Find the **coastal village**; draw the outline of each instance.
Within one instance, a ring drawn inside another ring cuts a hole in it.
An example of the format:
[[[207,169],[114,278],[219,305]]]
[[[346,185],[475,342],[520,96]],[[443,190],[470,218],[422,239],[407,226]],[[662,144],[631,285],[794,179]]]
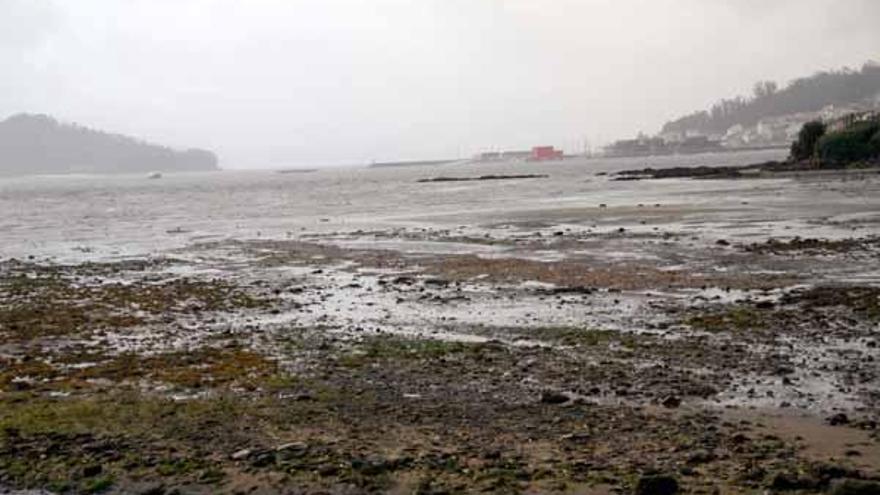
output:
[[[763,118],[753,125],[735,124],[722,133],[708,133],[698,130],[693,130],[661,132],[653,136],[641,133],[635,138],[614,141],[596,153],[589,151],[573,154],[568,154],[551,146],[536,146],[529,150],[490,151],[480,153],[473,158],[474,162],[521,161],[550,161],[588,157],[630,157],[741,151],[769,149],[787,149],[797,138],[799,132],[805,123],[813,121],[824,122],[830,131],[839,131],[857,122],[875,119],[880,115],[880,92],[872,98],[855,103],[839,105],[829,104],[817,111],[801,112]]]

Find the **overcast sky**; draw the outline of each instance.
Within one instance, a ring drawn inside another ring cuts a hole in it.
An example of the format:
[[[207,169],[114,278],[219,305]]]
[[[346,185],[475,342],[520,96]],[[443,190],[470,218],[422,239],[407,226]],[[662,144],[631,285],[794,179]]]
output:
[[[534,144],[552,144],[580,152],[585,138],[594,144],[643,132],[656,132],[665,120],[706,107],[719,98],[749,93],[754,81],[768,79],[783,82],[824,69],[859,66],[868,59],[880,59],[880,0],[259,0],[0,0],[0,119],[18,112],[40,112],[93,127],[120,132],[169,145],[215,149],[226,168],[353,164],[385,160],[467,156],[485,149],[526,148]]]

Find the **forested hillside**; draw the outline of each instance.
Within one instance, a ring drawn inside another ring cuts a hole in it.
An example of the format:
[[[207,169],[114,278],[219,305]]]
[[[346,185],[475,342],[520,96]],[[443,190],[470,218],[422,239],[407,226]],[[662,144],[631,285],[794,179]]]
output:
[[[866,63],[860,70],[842,69],[838,71],[820,72],[812,76],[796,79],[780,90],[776,83],[767,81],[756,83],[751,97],[738,97],[730,99],[722,99],[709,110],[696,112],[667,123],[663,126],[662,133],[697,131],[706,134],[723,133],[732,126],[738,124],[746,127],[754,125],[764,118],[804,112],[816,112],[828,105],[841,105],[855,103],[875,98],[880,94],[880,63]]]
[[[195,149],[177,151],[167,147],[151,144],[126,136],[98,131],[71,124],[65,124],[45,115],[20,114],[0,122],[0,174],[9,175],[59,173],[113,173],[163,171],[200,171],[217,169],[217,156],[209,151]]]

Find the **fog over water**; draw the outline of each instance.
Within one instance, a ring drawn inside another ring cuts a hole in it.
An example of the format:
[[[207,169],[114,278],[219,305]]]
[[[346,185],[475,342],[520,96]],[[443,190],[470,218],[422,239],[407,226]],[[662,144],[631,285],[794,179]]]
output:
[[[45,112],[59,118],[175,146],[216,150],[227,169],[354,164],[388,160],[462,157],[487,149],[525,148],[535,144],[552,144],[573,151],[643,131],[655,132],[664,121],[708,105],[719,98],[749,93],[753,82],[770,78],[780,83],[824,69],[857,66],[878,55],[880,4],[873,0],[700,1],[696,0],[622,1],[430,0],[420,1],[217,1],[0,0],[0,119],[17,112]]]

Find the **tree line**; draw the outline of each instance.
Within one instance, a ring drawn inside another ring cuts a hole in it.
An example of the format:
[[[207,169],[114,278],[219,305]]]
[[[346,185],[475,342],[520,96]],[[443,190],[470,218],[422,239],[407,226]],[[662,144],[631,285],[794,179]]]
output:
[[[780,89],[776,83],[771,81],[764,81],[755,83],[751,97],[740,96],[730,99],[723,99],[715,104],[707,111],[698,111],[667,123],[663,127],[662,132],[684,132],[690,130],[699,131],[706,134],[723,133],[732,126],[739,124],[747,127],[757,124],[761,119],[795,113],[820,111],[823,107],[832,104],[837,105],[853,103],[875,97],[880,93],[880,63],[868,62],[859,70],[845,68],[835,71],[819,72],[811,76],[793,80],[784,88]]]
[[[181,151],[148,143],[126,136],[99,131],[73,124],[65,124],[45,115],[19,114],[0,122],[0,174],[16,174],[90,172],[105,173],[164,171],[197,171],[217,169],[217,156],[210,151],[195,149]]]

